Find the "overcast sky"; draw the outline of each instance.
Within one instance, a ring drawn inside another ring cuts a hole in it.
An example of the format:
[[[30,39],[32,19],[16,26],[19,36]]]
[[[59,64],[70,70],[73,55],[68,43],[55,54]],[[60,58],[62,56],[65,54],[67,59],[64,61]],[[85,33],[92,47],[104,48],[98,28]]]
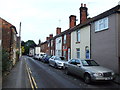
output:
[[[87,17],[93,17],[103,12],[112,8],[117,5],[120,0],[1,0],[0,3],[0,17],[4,19],[12,24],[16,27],[18,32],[19,32],[19,23],[22,22],[21,33],[22,40],[26,41],[29,40],[34,40],[38,45],[38,41],[40,38],[43,43],[45,41],[47,36],[49,36],[49,34],[53,34],[55,37],[56,33],[56,27],[61,27],[63,31],[69,28],[69,16],[72,15],[76,15],[78,20],[77,23],[78,25],[80,21],[79,20],[80,18],[79,9],[81,5],[81,3],[86,4],[87,4],[89,16]]]

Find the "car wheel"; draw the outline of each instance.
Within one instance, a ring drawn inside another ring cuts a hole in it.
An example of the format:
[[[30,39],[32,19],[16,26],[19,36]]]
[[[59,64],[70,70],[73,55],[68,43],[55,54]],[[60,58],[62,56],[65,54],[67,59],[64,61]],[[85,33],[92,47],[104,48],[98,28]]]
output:
[[[90,84],[91,82],[91,78],[89,74],[86,74],[84,78],[85,82],[85,83]]]
[[[57,68],[57,64],[55,62],[54,67]]]
[[[66,69],[65,67],[65,74],[69,75],[70,74],[67,67]]]

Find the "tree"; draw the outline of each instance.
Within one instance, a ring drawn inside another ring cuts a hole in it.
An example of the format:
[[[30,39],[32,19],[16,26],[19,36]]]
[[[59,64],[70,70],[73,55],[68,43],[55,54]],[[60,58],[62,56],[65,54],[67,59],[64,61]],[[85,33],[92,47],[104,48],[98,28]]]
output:
[[[24,48],[25,50],[23,54],[25,55],[29,54],[29,50],[31,46],[33,49],[36,45],[36,44],[33,40],[29,40],[25,42],[24,41],[20,43],[22,44],[20,45],[24,45]]]

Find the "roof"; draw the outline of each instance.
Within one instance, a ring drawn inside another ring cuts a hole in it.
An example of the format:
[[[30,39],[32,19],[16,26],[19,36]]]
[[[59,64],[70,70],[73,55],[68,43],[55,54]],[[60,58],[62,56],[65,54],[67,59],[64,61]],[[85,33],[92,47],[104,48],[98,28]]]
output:
[[[4,19],[0,17],[0,19],[11,25],[10,29],[11,28],[14,28],[16,33],[17,34],[18,34],[15,26],[10,23]]]
[[[48,40],[41,44],[43,44],[49,42],[51,40],[57,39],[56,38],[66,34],[68,34],[79,29],[91,24],[93,22],[108,16],[115,13],[120,13],[120,5],[118,5],[114,7],[96,16],[92,18],[90,18],[85,22],[81,24],[79,24],[62,32],[58,35],[55,36],[49,40]]]

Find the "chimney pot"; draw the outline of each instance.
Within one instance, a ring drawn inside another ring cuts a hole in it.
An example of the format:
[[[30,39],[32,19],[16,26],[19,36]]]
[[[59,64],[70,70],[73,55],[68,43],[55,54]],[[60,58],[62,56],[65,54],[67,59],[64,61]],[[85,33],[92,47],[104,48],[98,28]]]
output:
[[[60,34],[61,33],[61,29],[62,28],[58,27],[56,29],[56,35]]]
[[[80,23],[83,23],[87,21],[87,15],[88,7],[87,9],[86,5],[85,3],[83,8],[81,4],[81,6],[79,10],[80,10]]]
[[[70,28],[76,26],[76,16],[75,15],[71,15],[69,18],[69,26]]]
[[[51,34],[49,36],[51,40],[53,38],[53,34]]]
[[[84,7],[86,7],[86,4],[84,4]]]
[[[81,7],[83,7],[83,3],[81,3]]]
[[[46,37],[46,41],[49,40],[49,37]]]

